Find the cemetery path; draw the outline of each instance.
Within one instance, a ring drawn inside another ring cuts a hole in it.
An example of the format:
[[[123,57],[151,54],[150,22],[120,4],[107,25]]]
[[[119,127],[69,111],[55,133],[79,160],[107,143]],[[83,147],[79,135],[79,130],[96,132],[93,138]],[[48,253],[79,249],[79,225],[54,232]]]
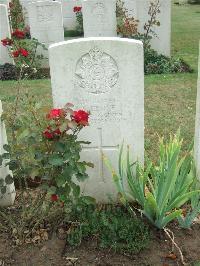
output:
[[[57,265],[61,266],[68,265],[80,265],[84,266],[88,265],[97,266],[95,265],[102,266],[106,265],[111,266],[115,265],[122,266],[138,266],[143,265],[154,266],[181,265],[177,258],[176,260],[166,259],[166,256],[170,254],[171,249],[171,245],[164,235],[154,231],[152,239],[148,249],[144,250],[140,254],[131,256],[118,254],[110,251],[111,250],[103,250],[97,249],[95,241],[91,240],[83,243],[79,248],[74,249],[67,247],[64,257],[60,256],[66,241],[59,239],[55,236],[51,239],[39,245],[33,246],[34,245],[29,245],[18,247],[14,247],[11,241],[6,234],[0,237],[0,265],[5,266],[44,266]],[[186,261],[191,265],[200,265],[192,263],[200,261],[200,224],[196,224],[191,230],[181,230],[173,226],[173,230],[175,234],[177,243],[181,247]]]

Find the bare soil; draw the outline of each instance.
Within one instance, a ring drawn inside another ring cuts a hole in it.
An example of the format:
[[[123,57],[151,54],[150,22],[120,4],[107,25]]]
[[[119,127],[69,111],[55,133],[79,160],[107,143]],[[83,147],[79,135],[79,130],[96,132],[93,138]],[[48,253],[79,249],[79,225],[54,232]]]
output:
[[[94,240],[91,239],[84,242],[79,248],[73,248],[65,245],[65,239],[59,239],[57,235],[53,235],[51,239],[38,245],[28,245],[17,247],[12,244],[13,243],[6,234],[0,236],[0,266],[6,266],[10,265],[21,266],[51,266],[56,265],[60,266],[65,265],[80,265],[87,266],[91,265],[106,266],[114,266],[112,265],[125,266],[134,265],[138,266],[142,265],[147,266],[155,266],[182,265],[177,250],[171,255],[172,247],[171,243],[164,234],[158,231],[152,230],[152,239],[148,248],[136,255],[121,254],[117,254],[109,250],[103,250],[98,248]],[[175,235],[175,239],[182,251],[185,259],[188,265],[194,265],[196,266],[200,265],[200,224],[195,224],[192,229],[188,230],[178,229],[174,225],[172,229]]]

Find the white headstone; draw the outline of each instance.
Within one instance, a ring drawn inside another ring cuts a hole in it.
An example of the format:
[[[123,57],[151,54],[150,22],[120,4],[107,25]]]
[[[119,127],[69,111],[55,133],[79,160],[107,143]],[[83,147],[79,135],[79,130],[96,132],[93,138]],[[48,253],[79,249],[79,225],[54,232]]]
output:
[[[83,16],[84,37],[113,37],[117,36],[117,32],[116,11],[116,0],[83,0],[82,4],[83,10],[82,9],[83,15]]]
[[[4,4],[5,5],[9,8],[9,0],[0,0],[0,4]]]
[[[94,197],[100,202],[108,202],[108,195],[115,201],[117,195],[115,187],[110,173],[104,164],[102,158],[102,152],[110,159],[115,169],[118,169],[118,154],[120,146],[124,140],[125,148],[128,143],[131,148],[133,159],[143,162],[144,150],[144,79],[143,56],[143,47],[142,42],[136,40],[115,38],[84,38],[52,45],[49,49],[49,54],[54,107],[62,107],[68,102],[74,103],[76,108],[91,111],[90,126],[83,129],[80,139],[84,140],[91,141],[91,145],[83,149],[82,158],[87,161],[94,163],[95,168],[88,171],[90,177],[84,185],[84,192]]]
[[[197,175],[200,180],[200,44],[199,46],[199,59],[198,70],[199,70],[197,86],[197,93],[196,110],[196,114],[195,131],[194,150],[194,154],[196,166]]]
[[[160,4],[160,14],[157,14],[157,19],[160,23],[160,27],[156,26],[152,28],[155,32],[157,36],[153,36],[152,40],[151,41],[152,48],[156,50],[158,52],[167,56],[170,56],[171,52],[171,0],[159,0]],[[150,18],[148,14],[149,7],[151,2],[157,2],[157,0],[125,0],[125,7],[129,10],[129,14],[135,18],[139,20],[138,29],[140,33],[144,32],[144,24],[147,23]]]
[[[0,206],[2,207],[9,206],[13,204],[15,199],[15,190],[14,183],[10,184],[12,185],[7,185],[6,190],[6,194],[2,194],[1,190],[2,186],[0,186]],[[0,154],[2,154],[5,152],[3,148],[4,145],[7,144],[7,137],[6,133],[5,126],[4,122],[1,121],[2,109],[2,104],[0,100]],[[0,166],[0,179],[1,179],[5,180],[6,176],[11,175],[12,177],[12,172],[10,171],[8,166],[5,166],[6,161],[4,160],[3,164],[4,165]],[[6,183],[2,184],[5,185],[5,184]]]
[[[8,37],[9,38],[11,37],[10,30],[9,22],[8,17],[8,10],[7,5],[4,5],[0,4],[0,41]],[[13,64],[13,60],[12,59],[9,55],[7,48],[5,47],[0,43],[0,65],[2,65],[6,63],[10,63]]]
[[[36,1],[38,2],[33,2],[28,5],[29,20],[31,37],[34,38],[38,39],[39,42],[42,43],[48,48],[50,44],[51,44],[63,41],[64,39],[63,19],[62,14],[62,6],[60,2],[56,1]],[[43,51],[44,55],[48,57],[48,53]]]
[[[64,26],[66,29],[67,30],[75,30],[77,25],[76,16],[75,12],[74,11],[74,7],[77,6],[81,6],[81,1],[79,0],[63,0],[62,2],[63,18]]]

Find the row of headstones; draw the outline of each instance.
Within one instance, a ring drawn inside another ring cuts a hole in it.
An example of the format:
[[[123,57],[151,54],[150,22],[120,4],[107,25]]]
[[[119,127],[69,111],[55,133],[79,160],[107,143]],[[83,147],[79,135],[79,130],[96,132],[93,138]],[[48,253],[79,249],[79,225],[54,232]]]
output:
[[[141,41],[117,38],[84,38],[51,45],[49,52],[53,101],[55,108],[62,108],[68,102],[74,103],[77,109],[84,109],[91,112],[90,122],[90,126],[85,128],[81,134],[80,139],[90,141],[91,145],[83,148],[82,155],[82,159],[94,163],[95,168],[88,171],[90,178],[82,186],[82,191],[87,195],[95,197],[98,202],[109,202],[112,198],[113,202],[117,200],[117,193],[110,173],[103,162],[102,153],[106,155],[115,169],[118,169],[118,158],[120,145],[124,142],[124,146],[129,145],[133,161],[144,162],[144,69],[143,46]],[[199,74],[196,117],[195,148],[195,157],[198,175],[200,178],[200,56],[199,58]],[[0,121],[0,150],[1,154],[3,150],[3,144],[7,143],[4,124]],[[13,201],[14,194],[13,185],[9,189],[6,198],[8,205]],[[5,178],[10,172],[8,168],[4,165],[0,170],[0,177]],[[0,205],[5,205],[5,198],[0,200]]]
[[[53,43],[64,41],[63,14],[65,10],[71,10],[73,13],[73,6],[80,2],[63,0],[63,2],[48,0],[39,1],[37,0],[32,0],[30,1],[26,1],[25,5],[28,16],[28,23],[30,26],[30,30],[31,36],[37,39],[48,47]],[[84,30],[84,37],[110,37],[117,36],[116,7],[116,0],[81,0],[82,6]],[[160,53],[170,56],[171,38],[171,0],[160,0],[161,12],[158,16],[158,20],[160,21],[160,27],[155,27],[155,32],[156,34],[151,41],[152,47]],[[142,32],[144,25],[149,19],[148,10],[151,0],[139,1],[141,0],[125,0],[126,6],[130,13],[140,21],[139,26],[139,32]],[[1,24],[3,25],[0,29],[0,37],[4,38],[10,36],[8,26],[8,19],[7,17],[8,11],[5,10],[5,7],[1,6]],[[8,55],[6,51],[6,48],[0,47],[0,63],[2,64],[11,61],[7,59]],[[0,2],[8,3],[8,0],[0,0]],[[46,57],[48,54],[42,51]],[[68,1],[71,5],[67,5]],[[6,62],[4,59],[6,56]],[[70,22],[69,24],[71,28]]]
[[[63,32],[61,29],[63,24],[69,29],[77,24],[73,23],[70,23],[70,19],[66,20],[64,18],[64,23],[62,19],[67,9],[73,19],[74,19],[75,15],[72,8],[77,4],[82,5],[83,18],[84,36],[87,37],[112,37],[117,35],[116,28],[117,30],[116,13],[116,0],[93,0],[71,1],[63,0],[63,2],[59,4],[54,2],[51,7],[49,2],[45,3],[39,2],[32,2],[28,9],[27,8],[31,32],[34,37],[40,37],[37,33],[40,28],[42,23],[46,24],[45,28],[52,32],[54,37],[48,38],[47,39],[50,44],[53,38],[54,43],[62,40],[54,34],[54,29],[53,25],[57,25],[61,31],[59,37],[62,35],[63,39]],[[152,47],[164,55],[170,56],[171,44],[171,0],[160,0],[160,14],[158,14],[158,19],[160,22],[160,27],[154,27],[155,35],[152,40]],[[125,0],[125,6],[129,11],[130,15],[139,20],[139,32],[144,32],[144,25],[150,18],[148,12],[150,4],[153,0]],[[58,16],[54,15],[54,12],[60,15],[58,20]],[[43,38],[38,40],[43,42]],[[66,26],[68,22],[70,26]],[[46,34],[50,35],[52,34],[48,33]]]

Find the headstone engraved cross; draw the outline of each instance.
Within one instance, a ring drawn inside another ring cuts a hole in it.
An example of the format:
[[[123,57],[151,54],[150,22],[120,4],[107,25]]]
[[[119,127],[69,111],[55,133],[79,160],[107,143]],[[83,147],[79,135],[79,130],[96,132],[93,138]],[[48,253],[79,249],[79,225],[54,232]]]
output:
[[[68,102],[74,103],[76,109],[83,109],[91,112],[89,126],[84,128],[80,133],[79,139],[92,142],[89,146],[84,146],[81,156],[84,161],[92,162],[95,166],[94,169],[88,169],[89,179],[83,184],[82,189],[86,195],[90,195],[96,198],[98,202],[109,202],[110,197],[114,202],[117,198],[117,192],[110,172],[105,165],[102,159],[102,153],[110,159],[111,163],[117,171],[118,165],[119,147],[123,141],[125,146],[130,144],[132,157],[134,161],[139,160],[142,164],[144,153],[144,80],[143,57],[143,49],[142,42],[136,40],[116,38],[84,38],[52,45],[49,49],[49,53],[51,77],[54,108],[62,107]]]
[[[87,151],[88,150],[95,150],[97,151],[99,155],[98,154],[98,159],[99,167],[98,165],[99,173],[99,177],[101,177],[103,182],[106,182],[104,175],[104,169],[103,154],[107,151],[118,151],[119,149],[119,145],[111,146],[104,146],[103,143],[103,139],[102,128],[97,128],[98,132],[98,145],[96,146],[92,146],[92,145],[88,147],[84,147],[83,150]]]

